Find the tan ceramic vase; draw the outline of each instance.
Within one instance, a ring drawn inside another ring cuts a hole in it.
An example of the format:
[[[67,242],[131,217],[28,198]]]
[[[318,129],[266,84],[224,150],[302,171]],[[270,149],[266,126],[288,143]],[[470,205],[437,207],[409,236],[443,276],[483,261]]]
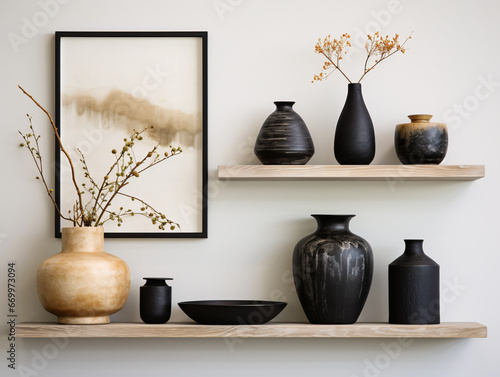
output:
[[[119,258],[104,252],[104,232],[102,227],[74,227],[62,229],[62,251],[41,263],[37,271],[36,283],[39,298],[44,308],[49,312],[57,316],[59,323],[68,324],[100,324],[109,323],[109,316],[123,308],[126,302],[130,288],[130,272],[126,263]]]

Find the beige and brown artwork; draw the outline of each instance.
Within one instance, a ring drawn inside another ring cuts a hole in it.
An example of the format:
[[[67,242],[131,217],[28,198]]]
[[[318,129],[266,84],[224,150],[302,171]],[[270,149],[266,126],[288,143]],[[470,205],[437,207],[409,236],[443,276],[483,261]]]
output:
[[[111,151],[122,147],[124,142],[133,132],[147,129],[141,142],[134,146],[134,154],[141,157],[157,145],[160,155],[174,147],[181,147],[183,152],[169,160],[142,173],[139,179],[131,180],[123,193],[139,197],[180,225],[180,233],[197,233],[203,230],[203,129],[203,102],[202,45],[200,40],[195,38],[140,38],[84,37],[62,39],[61,44],[60,81],[60,122],[61,138],[75,161],[79,161],[78,149],[83,152],[92,175],[98,180],[106,175],[115,158]],[[106,232],[135,233],[169,233],[155,227],[146,219],[135,216],[126,219],[119,228],[115,222],[104,223]],[[70,170],[63,166],[61,176],[61,203],[63,208],[70,209],[74,202],[71,189],[71,176],[66,173]],[[126,197],[115,203],[128,209],[135,205]],[[83,169],[77,168],[78,179],[85,179]]]
[[[111,89],[102,100],[90,94],[83,94],[65,95],[62,99],[62,106],[67,107],[75,106],[78,116],[87,116],[90,122],[96,122],[98,118],[104,118],[107,122],[119,127],[123,127],[128,134],[137,131],[152,127],[148,132],[149,137],[156,141],[160,146],[170,147],[174,142],[186,147],[194,147],[197,139],[200,135],[202,127],[201,113],[191,114],[178,110],[167,109],[154,104],[147,99],[137,97],[118,89]]]

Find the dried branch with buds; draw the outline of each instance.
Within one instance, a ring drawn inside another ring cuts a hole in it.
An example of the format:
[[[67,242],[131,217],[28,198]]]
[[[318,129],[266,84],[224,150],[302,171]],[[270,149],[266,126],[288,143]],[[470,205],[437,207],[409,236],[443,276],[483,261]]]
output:
[[[368,35],[365,47],[367,54],[364,66],[364,72],[357,82],[359,83],[365,76],[369,72],[384,60],[398,52],[405,53],[406,50],[405,45],[410,38],[411,40],[411,34],[405,39],[403,43],[400,43],[398,34],[391,38],[389,36],[381,37],[379,31],[372,35]],[[342,70],[340,67],[340,62],[350,46],[350,34],[344,34],[338,39],[332,39],[330,35],[321,40],[320,38],[315,46],[315,52],[323,55],[327,60],[325,61],[320,74],[314,76],[313,81],[321,81],[325,79],[337,69],[351,84],[352,82]]]
[[[99,183],[93,178],[83,153],[77,148],[85,179],[89,182],[78,183],[73,162],[63,145],[57,129],[51,116],[32,96],[19,86],[22,91],[47,115],[60,148],[66,158],[70,167],[73,185],[76,191],[77,198],[72,208],[65,215],[54,198],[54,191],[48,184],[45,177],[39,143],[40,135],[37,135],[32,124],[32,118],[28,115],[30,132],[26,133],[19,132],[24,142],[19,145],[28,149],[33,159],[38,172],[36,179],[41,180],[47,193],[60,217],[65,220],[71,221],[73,225],[82,227],[101,226],[110,221],[116,221],[118,226],[122,225],[124,216],[142,216],[147,218],[162,231],[167,228],[171,230],[180,229],[180,225],[169,219],[162,213],[142,199],[122,192],[123,188],[129,184],[131,179],[139,178],[143,172],[181,153],[181,148],[170,147],[170,151],[159,154],[157,145],[148,151],[144,157],[137,158],[133,147],[144,138],[142,134],[148,130],[136,131],[128,138],[124,138],[122,147],[118,149],[113,149],[109,152],[115,156],[115,160]],[[137,210],[127,209],[121,206],[118,210],[113,210],[111,206],[113,202],[118,196],[130,199],[131,202],[135,202],[139,208]]]

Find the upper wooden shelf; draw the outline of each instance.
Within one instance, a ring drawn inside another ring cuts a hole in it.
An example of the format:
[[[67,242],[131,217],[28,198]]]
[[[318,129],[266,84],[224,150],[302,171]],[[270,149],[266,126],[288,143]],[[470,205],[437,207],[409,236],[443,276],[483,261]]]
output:
[[[269,323],[261,325],[202,325],[191,323],[169,323],[162,325],[150,325],[142,323],[113,323],[102,325],[64,325],[52,323],[21,323],[16,326],[16,335],[21,338],[44,338],[51,337],[90,338],[156,338],[160,337],[171,338],[217,338],[221,337],[260,338],[487,338],[487,327],[481,324],[473,322],[463,322],[443,323],[436,325],[396,325],[384,323],[359,323],[347,325],[313,325],[306,323]]]
[[[433,181],[437,180],[450,181],[470,181],[485,177],[485,165],[479,165],[220,165],[218,169],[218,179],[223,180],[362,180],[369,181],[398,180]]]

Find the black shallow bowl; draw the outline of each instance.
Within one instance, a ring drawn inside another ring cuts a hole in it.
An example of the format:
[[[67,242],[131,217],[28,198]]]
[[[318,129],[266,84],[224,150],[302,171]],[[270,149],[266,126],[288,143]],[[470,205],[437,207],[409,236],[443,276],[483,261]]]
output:
[[[206,300],[204,301],[191,301],[177,303],[180,307],[191,319],[200,324],[215,325],[263,324],[269,321],[278,315],[288,303],[283,302],[271,301],[245,300]]]

